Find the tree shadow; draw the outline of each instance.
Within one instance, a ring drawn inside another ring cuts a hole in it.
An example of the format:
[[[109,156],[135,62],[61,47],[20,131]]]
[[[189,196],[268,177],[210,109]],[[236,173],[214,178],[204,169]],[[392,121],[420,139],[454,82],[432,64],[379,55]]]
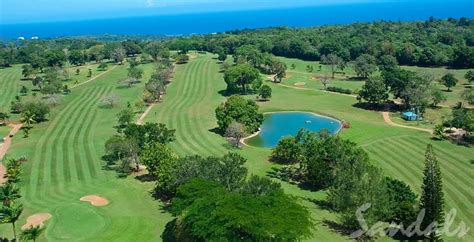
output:
[[[156,177],[152,176],[154,175],[146,174],[141,174],[143,175],[139,175],[135,176],[135,179],[141,182],[151,182],[156,180]]]
[[[354,231],[355,230],[346,227],[339,223],[330,220],[324,219],[322,222],[324,226],[328,227],[328,228],[334,232],[338,233],[345,236],[350,236]]]
[[[229,97],[235,93],[229,91],[225,89],[223,90],[218,91],[218,95],[219,94],[224,97]]]
[[[353,107],[366,110],[373,111],[385,111],[386,109],[387,108],[383,105],[371,104],[372,103],[362,102],[357,102],[352,105]]]
[[[218,127],[214,127],[216,128],[209,129],[208,131],[218,135],[222,136],[222,133]]]
[[[301,199],[303,199],[314,204],[320,209],[328,211],[332,211],[333,212],[334,210],[330,203],[328,201],[324,200],[320,200],[311,198],[304,197]]]

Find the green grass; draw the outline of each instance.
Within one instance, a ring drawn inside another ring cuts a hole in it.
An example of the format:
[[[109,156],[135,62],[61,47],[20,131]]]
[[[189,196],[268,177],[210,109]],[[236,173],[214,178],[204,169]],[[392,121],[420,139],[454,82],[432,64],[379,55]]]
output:
[[[117,83],[126,77],[126,66],[120,66],[92,82],[73,90],[53,112],[51,120],[34,128],[30,138],[15,137],[10,156],[25,155],[30,158],[25,165],[22,194],[26,210],[21,218],[20,224],[24,223],[27,216],[37,212],[50,212],[53,216],[42,239],[50,241],[64,240],[105,241],[124,240],[157,241],[171,215],[161,212],[161,203],[152,199],[148,192],[154,183],[143,183],[131,178],[119,179],[113,171],[103,170],[101,157],[105,140],[112,134],[118,109],[100,109],[97,101],[106,93],[116,92],[122,97],[121,105],[125,106],[127,101],[133,102],[141,96],[143,82],[132,88],[117,88]],[[469,189],[474,184],[472,160],[474,156],[473,149],[454,145],[446,141],[434,142],[425,132],[393,127],[385,124],[380,113],[354,107],[355,98],[310,90],[298,90],[269,83],[274,91],[271,101],[259,103],[262,111],[302,110],[328,115],[349,122],[352,128],[343,131],[340,135],[357,143],[369,153],[372,161],[383,169],[386,174],[407,182],[415,191],[420,192],[425,146],[429,143],[433,143],[442,167],[447,208],[458,208],[458,221],[463,219],[471,228],[474,224],[473,195]],[[184,65],[178,65],[172,82],[163,101],[154,107],[145,120],[149,122],[162,122],[177,130],[177,139],[171,146],[180,155],[222,155],[230,151],[238,152],[248,159],[247,165],[249,173],[264,176],[276,165],[268,161],[271,150],[247,146],[241,150],[235,150],[220,136],[213,131],[217,126],[213,110],[227,98],[218,93],[226,88],[217,61],[209,54],[199,56]],[[335,214],[318,206],[314,201],[325,200],[326,191],[311,192],[287,183],[282,183],[286,192],[300,198],[302,203],[309,209],[317,224],[311,241],[343,241],[349,239],[330,228],[324,221],[338,221]],[[106,197],[111,202],[108,206],[96,208],[86,203],[79,202],[79,198],[90,193]],[[10,236],[10,225],[0,225],[0,234]],[[143,66],[148,76],[153,64]],[[9,69],[0,70],[1,75]],[[468,240],[473,238],[471,231]]]
[[[465,184],[474,184],[472,175],[473,169],[470,161],[474,155],[474,151],[468,148],[454,145],[448,142],[432,142],[428,134],[413,130],[391,127],[384,123],[380,113],[360,109],[352,106],[355,102],[355,98],[309,90],[296,90],[275,85],[269,82],[274,91],[271,102],[260,103],[262,111],[304,110],[329,115],[351,123],[351,128],[343,131],[340,135],[356,142],[369,152],[373,162],[382,167],[387,174],[407,182],[415,191],[420,192],[425,147],[429,143],[433,143],[443,169],[447,209],[458,208],[458,218],[472,226],[474,222],[472,214],[472,194],[468,193]],[[191,154],[220,155],[229,151],[237,151],[229,147],[224,139],[211,131],[217,127],[213,109],[226,99],[217,93],[226,88],[221,75],[217,73],[218,67],[215,60],[203,55],[193,60],[189,64],[178,66],[174,81],[170,87],[164,101],[154,108],[146,120],[163,122],[177,129],[177,140],[173,145],[174,150],[181,155]],[[329,241],[348,239],[333,231],[322,222],[326,220],[336,221],[336,215],[321,208],[309,201],[325,199],[325,191],[313,192],[302,190],[295,186],[283,183],[286,192],[301,198],[303,202],[310,210],[318,225],[314,232],[314,239]],[[267,161],[271,150],[253,147],[247,147],[238,151],[249,160],[247,164],[250,174],[265,175],[275,166]]]
[[[28,216],[40,212],[47,212],[53,215],[45,233],[41,236],[48,241],[67,240],[101,241],[120,239],[124,241],[136,240],[141,241],[157,240],[171,215],[161,212],[161,203],[153,200],[148,193],[154,184],[139,182],[132,177],[125,179],[118,179],[115,172],[104,170],[101,157],[104,153],[104,141],[114,133],[115,116],[119,109],[106,109],[98,107],[100,98],[108,93],[116,93],[121,96],[121,107],[125,107],[127,102],[132,103],[142,96],[144,81],[131,88],[117,88],[117,82],[126,78],[126,66],[120,66],[112,71],[83,86],[74,89],[72,93],[64,97],[61,105],[53,110],[50,121],[36,125],[27,139],[16,135],[8,155],[14,157],[24,155],[30,159],[25,164],[22,185],[22,200],[26,208],[18,224],[24,224]],[[95,194],[106,197],[110,202],[108,206],[97,208],[78,200],[81,196]],[[0,225],[0,234],[11,237],[10,225]],[[152,64],[147,64],[144,69],[151,70]]]
[[[11,129],[10,127],[2,125],[1,127],[0,125],[0,139],[7,136],[9,133]]]

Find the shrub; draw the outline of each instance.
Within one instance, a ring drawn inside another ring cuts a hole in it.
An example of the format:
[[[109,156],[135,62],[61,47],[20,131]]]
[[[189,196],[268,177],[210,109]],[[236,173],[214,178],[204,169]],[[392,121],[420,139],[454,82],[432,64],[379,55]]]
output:
[[[340,93],[347,94],[352,94],[352,90],[338,87],[327,87],[326,91],[327,90],[328,91]]]

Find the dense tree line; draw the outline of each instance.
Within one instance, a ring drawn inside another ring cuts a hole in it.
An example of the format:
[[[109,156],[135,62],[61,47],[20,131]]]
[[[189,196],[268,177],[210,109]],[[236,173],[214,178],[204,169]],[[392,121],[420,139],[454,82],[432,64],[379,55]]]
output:
[[[222,34],[188,37],[169,40],[165,41],[170,48],[175,49],[187,48],[208,51],[215,53],[239,55],[239,47],[246,45],[252,46],[263,53],[271,53],[275,55],[310,60],[322,60],[324,56],[332,55],[337,56],[346,62],[355,60],[362,55],[367,54],[373,56],[379,61],[381,56],[388,55],[395,57],[400,64],[405,65],[432,66],[450,66],[460,68],[474,68],[474,20],[465,18],[458,19],[438,20],[432,18],[426,21],[414,22],[401,22],[381,21],[370,23],[355,23],[347,25],[337,25],[307,28],[288,28],[284,27],[253,30],[230,31]],[[253,56],[259,58],[255,51]]]
[[[144,53],[156,57],[162,47],[181,51],[185,53],[191,49],[211,52],[219,54],[221,60],[231,53],[239,61],[249,62],[255,67],[268,68],[271,60],[266,53],[270,53],[279,56],[298,58],[308,60],[323,60],[330,55],[336,56],[344,62],[355,61],[360,57],[367,59],[367,55],[373,56],[379,62],[384,55],[393,56],[401,65],[434,66],[449,66],[459,68],[474,68],[474,20],[467,18],[440,20],[431,18],[427,21],[407,22],[380,21],[369,23],[356,23],[345,25],[336,25],[306,28],[290,28],[284,27],[250,30],[240,30],[210,35],[201,35],[186,37],[161,39],[156,41],[147,39],[141,40],[130,37],[123,37],[124,41],[120,42],[115,39],[72,38],[49,40],[31,40],[16,42],[4,43],[0,49],[0,66],[6,66],[19,63],[29,63],[36,68],[61,65],[68,60],[72,64],[79,65],[87,61],[100,61],[104,59],[112,59],[120,63],[125,56],[133,56]]]

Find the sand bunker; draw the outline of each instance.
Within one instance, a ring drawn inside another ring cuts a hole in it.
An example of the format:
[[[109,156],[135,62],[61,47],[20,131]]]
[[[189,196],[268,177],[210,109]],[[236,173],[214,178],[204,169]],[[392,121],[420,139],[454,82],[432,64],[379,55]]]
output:
[[[298,82],[294,83],[294,86],[305,86],[306,83],[304,82]]]
[[[89,196],[85,196],[81,198],[80,197],[80,201],[90,202],[92,206],[104,206],[108,204],[109,202],[108,200],[102,197],[95,195],[87,195]]]
[[[6,169],[4,165],[0,163],[0,185],[4,183],[4,181],[5,183],[7,179],[5,178],[4,177],[6,173]]]
[[[33,227],[40,226],[40,227],[44,226],[43,222],[49,220],[52,216],[51,214],[47,213],[39,213],[28,217],[27,219],[27,223],[24,225],[22,227],[23,230]]]

